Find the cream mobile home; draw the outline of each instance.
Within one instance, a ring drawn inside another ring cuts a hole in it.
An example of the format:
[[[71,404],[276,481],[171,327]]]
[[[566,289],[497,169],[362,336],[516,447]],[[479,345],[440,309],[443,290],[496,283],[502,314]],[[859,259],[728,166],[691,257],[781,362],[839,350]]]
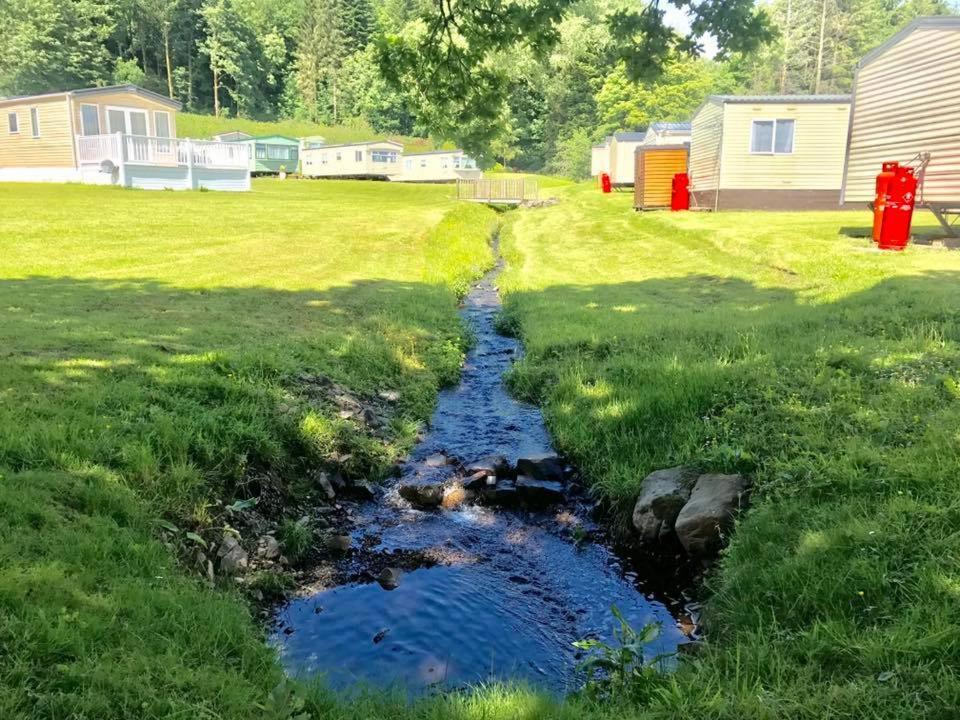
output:
[[[930,155],[918,193],[918,203],[934,211],[950,232],[943,213],[947,210],[960,210],[960,16],[920,18],[867,55],[859,63],[855,79],[842,193],[842,202],[860,204],[874,200],[876,177],[884,162],[895,161],[906,164],[924,155]]]
[[[430,152],[412,153],[403,153],[402,158],[402,169],[400,174],[391,178],[396,181],[434,183],[453,182],[459,179],[480,179],[483,174],[474,160],[465,154],[463,150],[439,150]]]
[[[0,181],[55,182],[76,182],[156,189],[186,189],[249,190],[250,183],[246,148],[236,144],[179,140],[176,133],[176,115],[181,103],[133,85],[123,85],[0,99]]]
[[[607,172],[610,173],[612,184],[622,186],[633,186],[635,177],[635,155],[637,148],[641,146],[646,138],[646,132],[619,132],[612,136],[609,147],[609,166]]]
[[[831,209],[839,207],[843,170],[843,159],[850,108],[850,97],[843,95],[812,95],[808,96],[711,96],[693,116],[689,165],[692,207],[712,209]]]
[[[612,141],[612,137],[607,136],[602,144],[592,145],[591,154],[591,177],[597,177],[603,173],[609,173],[610,167],[610,145]]]
[[[367,178],[372,179],[390,179],[400,174],[401,170],[400,158],[403,150],[402,144],[384,140],[358,143],[333,145],[322,145],[306,144],[301,153],[302,175],[313,177]]]
[[[691,137],[691,123],[687,122],[655,122],[650,125],[644,137],[643,147],[665,145],[680,145],[689,144]]]

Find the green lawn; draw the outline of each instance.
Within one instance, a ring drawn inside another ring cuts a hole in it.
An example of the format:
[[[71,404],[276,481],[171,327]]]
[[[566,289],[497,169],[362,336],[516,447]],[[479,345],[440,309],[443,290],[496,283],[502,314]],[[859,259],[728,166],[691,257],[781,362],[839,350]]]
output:
[[[740,470],[755,480],[753,507],[740,524],[712,582],[707,614],[710,649],[667,682],[646,713],[651,717],[752,718],[947,718],[960,706],[960,433],[960,253],[915,246],[903,254],[878,254],[862,236],[871,219],[866,211],[819,213],[634,214],[626,195],[605,196],[581,185],[562,194],[561,205],[516,216],[504,233],[509,269],[502,282],[509,296],[506,323],[522,335],[528,355],[510,379],[517,392],[541,402],[559,446],[570,453],[625,524],[641,479],[655,469],[688,462],[711,470]]]
[[[409,448],[441,385],[456,379],[466,340],[456,309],[457,294],[492,261],[487,241],[498,219],[488,208],[455,205],[449,187],[372,183],[262,180],[247,194],[146,192],[80,186],[0,185],[0,655],[0,718],[260,718],[257,706],[282,675],[244,603],[232,593],[208,589],[176,568],[173,555],[157,541],[156,517],[216,537],[224,503],[271,493],[296,491],[299,480],[337,454],[351,453],[348,472],[375,480]],[[389,388],[401,394],[384,441],[311,399],[297,381],[302,372],[325,375],[364,396]]]
[[[242,599],[188,577],[156,538],[158,516],[211,533],[222,520],[215,504],[255,495],[268,468],[292,491],[306,469],[350,451],[352,473],[375,476],[410,445],[441,384],[455,379],[465,343],[454,300],[491,260],[485,240],[498,218],[485,208],[454,205],[449,187],[262,180],[250,195],[156,193],[85,187],[0,185],[0,664],[0,718],[292,718],[298,703],[267,695],[282,677]],[[927,247],[880,255],[863,238],[867,213],[633,213],[627,194],[603,196],[589,185],[559,186],[559,205],[504,216],[506,326],[521,334],[528,351],[509,379],[518,393],[541,402],[560,447],[572,456],[624,526],[640,481],[649,471],[681,462],[747,473],[755,483],[753,502],[709,584],[707,648],[636,697],[596,704],[577,698],[563,705],[521,688],[492,688],[410,704],[376,695],[345,705],[313,688],[303,707],[312,718],[502,720],[610,718],[952,718],[960,704],[960,492],[957,488],[960,408],[960,254]],[[402,393],[385,442],[304,397],[297,379],[300,372],[323,373],[363,395],[388,387]]]

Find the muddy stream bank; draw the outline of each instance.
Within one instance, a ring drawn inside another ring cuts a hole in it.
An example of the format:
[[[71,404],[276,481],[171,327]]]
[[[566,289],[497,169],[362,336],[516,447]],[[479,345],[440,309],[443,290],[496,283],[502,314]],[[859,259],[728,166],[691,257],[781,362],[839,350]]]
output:
[[[549,476],[541,483],[537,472],[522,470],[521,479],[474,480],[478,498],[470,491],[441,507],[414,506],[402,497],[400,489],[450,485],[481,458],[502,455],[512,469],[524,458],[541,458],[554,452],[540,410],[510,397],[502,378],[522,350],[517,340],[496,333],[495,318],[501,304],[495,283],[503,265],[502,259],[468,294],[462,312],[475,337],[458,386],[442,392],[428,430],[397,477],[388,481],[373,500],[355,505],[349,519],[350,549],[336,561],[337,585],[318,581],[318,590],[304,589],[275,612],[272,638],[290,675],[322,674],[331,687],[348,692],[353,686],[400,686],[412,694],[494,680],[523,680],[560,696],[581,686],[576,670],[579,658],[572,642],[589,636],[610,640],[615,622],[610,609],[615,604],[636,628],[656,621],[663,630],[648,649],[649,657],[671,652],[688,641],[677,604],[670,605],[651,589],[651,569],[617,555],[593,520],[592,507],[569,468],[564,471],[562,497],[549,495],[557,485]],[[523,483],[531,484],[536,502],[512,502]]]

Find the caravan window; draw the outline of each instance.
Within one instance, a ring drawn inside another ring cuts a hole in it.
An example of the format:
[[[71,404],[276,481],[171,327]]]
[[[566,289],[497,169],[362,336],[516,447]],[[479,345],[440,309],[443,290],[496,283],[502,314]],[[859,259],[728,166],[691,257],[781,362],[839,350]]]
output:
[[[751,154],[789,154],[793,153],[794,143],[795,121],[791,119],[778,119],[774,120],[753,120],[751,130]]]
[[[82,104],[80,108],[81,110],[81,131],[84,136],[100,135],[99,114],[99,109],[97,105],[87,104]]]
[[[18,115],[16,112],[8,113],[8,128],[10,134],[15,134],[19,133],[19,122]]]
[[[376,163],[396,163],[398,160],[398,153],[394,151],[378,150],[373,150],[371,153],[371,160]]]
[[[164,111],[154,111],[154,118],[155,136],[162,138],[171,138],[170,117],[169,113]]]
[[[30,117],[31,121],[32,137],[36,138],[40,137],[39,114],[38,108],[35,107],[30,109]]]

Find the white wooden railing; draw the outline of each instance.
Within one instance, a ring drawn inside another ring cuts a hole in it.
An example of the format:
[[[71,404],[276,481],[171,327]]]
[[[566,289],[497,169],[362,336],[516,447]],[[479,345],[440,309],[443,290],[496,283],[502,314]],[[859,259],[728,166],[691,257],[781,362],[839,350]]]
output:
[[[85,136],[78,138],[77,150],[79,164],[101,163],[107,159],[117,165],[128,164],[167,166],[188,166],[210,168],[247,168],[249,163],[247,145],[240,143],[228,143],[133,135],[116,133],[109,135]]]

